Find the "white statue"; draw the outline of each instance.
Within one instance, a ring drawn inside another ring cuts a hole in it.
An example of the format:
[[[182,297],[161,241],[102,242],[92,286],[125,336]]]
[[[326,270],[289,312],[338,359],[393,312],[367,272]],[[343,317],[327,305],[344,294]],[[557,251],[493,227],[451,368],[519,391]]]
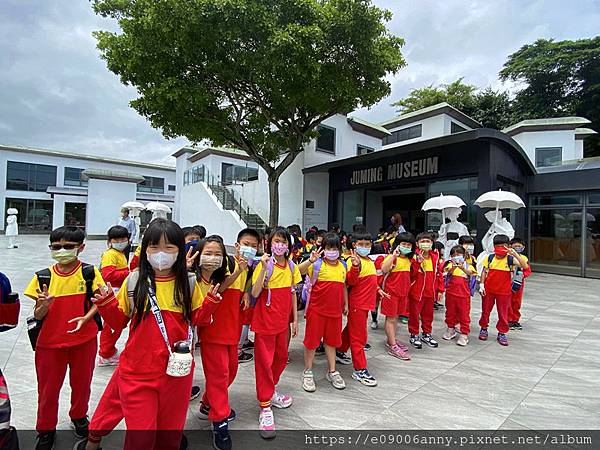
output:
[[[448,233],[456,233],[458,237],[466,235],[469,235],[469,229],[463,224],[457,220],[461,213],[461,208],[456,207],[443,209],[445,217],[449,220],[449,223],[442,223],[440,227],[438,241],[443,243],[445,247],[445,252],[443,256],[444,260],[448,260],[449,258],[451,248],[458,244],[458,238],[448,240],[447,237]]]
[[[6,220],[7,226],[6,225],[5,233],[8,238],[8,249],[18,248],[16,241],[16,236],[18,236],[18,227],[17,218],[18,210],[15,208],[8,208],[7,213],[8,215]]]
[[[501,211],[497,210],[491,210],[484,214],[484,215],[491,225],[482,240],[483,252],[477,257],[477,266],[478,274],[481,275],[483,267],[483,262],[489,255],[494,253],[494,248],[493,241],[495,236],[501,234],[507,235],[510,239],[514,238],[515,233],[513,227],[507,219],[503,217]]]
[[[150,223],[151,222],[156,219],[159,218],[167,219],[167,212],[162,210],[157,209],[153,211]]]

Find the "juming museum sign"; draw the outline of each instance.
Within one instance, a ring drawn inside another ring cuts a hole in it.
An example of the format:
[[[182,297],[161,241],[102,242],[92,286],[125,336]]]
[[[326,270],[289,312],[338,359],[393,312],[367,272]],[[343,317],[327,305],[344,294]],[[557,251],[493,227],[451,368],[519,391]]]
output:
[[[423,158],[410,161],[389,164],[386,166],[381,166],[365,169],[354,170],[351,175],[350,184],[354,186],[359,185],[414,178],[432,175],[436,175],[439,171],[438,160],[438,155],[433,157]]]

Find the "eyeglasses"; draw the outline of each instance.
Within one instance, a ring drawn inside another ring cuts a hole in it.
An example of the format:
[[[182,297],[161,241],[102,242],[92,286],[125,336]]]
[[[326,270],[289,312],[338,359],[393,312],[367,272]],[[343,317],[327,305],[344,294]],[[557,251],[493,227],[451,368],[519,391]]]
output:
[[[72,250],[79,247],[81,245],[79,244],[50,244],[49,246],[50,250],[55,250],[55,251],[63,249],[68,250]]]

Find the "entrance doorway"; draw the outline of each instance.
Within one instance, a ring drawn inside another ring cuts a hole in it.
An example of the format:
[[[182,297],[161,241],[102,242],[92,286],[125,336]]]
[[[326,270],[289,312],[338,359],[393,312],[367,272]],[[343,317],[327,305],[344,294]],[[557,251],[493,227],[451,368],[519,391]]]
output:
[[[420,193],[412,193],[391,195],[382,197],[382,208],[383,212],[382,219],[382,224],[388,226],[390,222],[390,218],[397,212],[402,216],[404,228],[415,235],[419,232],[424,230],[425,226],[425,215],[421,208],[425,200],[425,189]]]
[[[69,226],[75,226],[80,228],[85,229],[86,211],[86,203],[65,203],[64,214],[64,225]]]

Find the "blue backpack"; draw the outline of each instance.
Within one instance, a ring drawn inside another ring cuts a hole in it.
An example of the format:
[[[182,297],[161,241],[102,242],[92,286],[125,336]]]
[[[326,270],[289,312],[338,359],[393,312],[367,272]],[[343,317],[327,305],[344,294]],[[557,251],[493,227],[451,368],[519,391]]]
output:
[[[273,273],[276,262],[275,258],[271,257],[267,266],[265,278],[264,279],[263,288],[268,290],[266,305],[268,308],[271,303],[271,291],[269,287],[268,288],[268,283]],[[289,268],[291,272],[292,280],[292,290],[293,288],[293,282],[295,270],[295,264],[290,258],[287,261]],[[258,299],[250,294],[250,303],[253,308],[255,306]],[[253,270],[255,270],[259,263],[257,263]]]
[[[11,284],[7,276],[0,272],[0,332],[9,330],[15,328],[17,324],[20,307],[19,303],[8,304],[8,299],[9,295],[12,291]]]
[[[307,309],[310,299],[310,295],[313,287],[316,283],[318,279],[319,272],[321,268],[323,263],[323,259],[319,257],[313,266],[313,272],[312,277],[308,277],[308,273],[305,277],[304,285],[302,291],[302,302]],[[347,272],[347,263],[342,259],[339,260],[346,270]]]

